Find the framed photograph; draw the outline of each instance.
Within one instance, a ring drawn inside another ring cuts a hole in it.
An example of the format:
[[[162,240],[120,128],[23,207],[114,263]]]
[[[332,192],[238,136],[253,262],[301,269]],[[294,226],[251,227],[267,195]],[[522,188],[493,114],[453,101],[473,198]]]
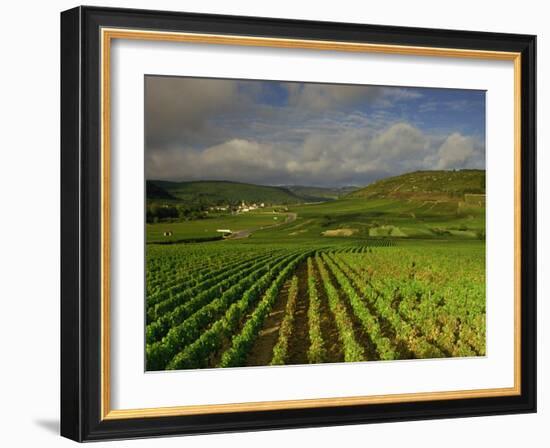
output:
[[[79,7],[61,13],[61,233],[62,237],[61,434],[77,441],[536,412],[536,349],[535,36],[88,7]]]

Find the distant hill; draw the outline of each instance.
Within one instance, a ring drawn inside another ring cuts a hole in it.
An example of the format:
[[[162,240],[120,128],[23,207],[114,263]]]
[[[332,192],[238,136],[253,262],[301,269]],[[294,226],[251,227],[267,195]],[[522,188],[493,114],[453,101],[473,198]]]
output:
[[[147,199],[166,200],[175,200],[176,198],[169,193],[163,188],[159,186],[155,183],[150,181],[146,181],[146,195]]]
[[[360,187],[350,186],[335,188],[308,186],[289,185],[284,187],[286,188],[298,196],[310,202],[316,202],[337,199],[359,188]]]
[[[417,171],[380,180],[347,195],[350,198],[384,198],[430,200],[447,200],[452,199],[463,200],[465,194],[485,194],[485,170],[464,170]]]
[[[236,204],[244,201],[247,203],[263,203],[271,205],[275,204],[280,205],[306,202],[306,200],[284,187],[279,187],[258,185],[226,181],[208,181],[176,182],[151,180],[147,184],[152,184],[177,199],[188,203],[219,204]],[[159,199],[149,196],[149,188],[147,199]]]

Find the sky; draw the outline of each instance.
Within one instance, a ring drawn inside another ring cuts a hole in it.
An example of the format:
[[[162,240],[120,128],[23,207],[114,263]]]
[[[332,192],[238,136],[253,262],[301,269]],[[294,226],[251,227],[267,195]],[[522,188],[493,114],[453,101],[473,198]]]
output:
[[[382,178],[418,170],[485,168],[485,91],[469,90],[242,80],[153,76],[145,76],[145,172],[147,179],[184,181],[205,180],[226,180],[267,185],[303,185],[327,187],[362,186]]]

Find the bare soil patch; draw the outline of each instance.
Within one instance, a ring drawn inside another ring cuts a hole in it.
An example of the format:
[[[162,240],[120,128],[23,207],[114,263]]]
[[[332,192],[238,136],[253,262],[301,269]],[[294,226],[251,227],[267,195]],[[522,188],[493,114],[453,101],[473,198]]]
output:
[[[337,229],[329,230],[322,232],[323,237],[324,236],[331,237],[346,237],[351,236],[359,231],[355,228],[340,228],[342,229]]]

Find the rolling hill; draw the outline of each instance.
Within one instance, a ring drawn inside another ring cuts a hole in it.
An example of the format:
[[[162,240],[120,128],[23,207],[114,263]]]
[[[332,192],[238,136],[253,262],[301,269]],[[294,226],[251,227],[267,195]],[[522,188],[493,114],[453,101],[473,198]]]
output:
[[[351,186],[329,188],[325,187],[307,186],[295,185],[291,185],[283,187],[291,191],[298,196],[310,202],[315,202],[338,199],[353,191],[354,191],[361,187]]]
[[[212,205],[248,203],[264,203],[268,205],[291,205],[349,199],[380,199],[457,202],[462,201],[470,202],[473,197],[476,202],[484,201],[485,187],[485,170],[457,170],[417,171],[383,179],[361,188],[356,187],[328,188],[323,187],[291,185],[285,186],[268,186],[226,181],[200,181],[180,182],[153,180],[147,180],[147,201],[184,202],[188,204],[201,204]]]
[[[454,200],[459,201],[464,200],[466,194],[485,195],[485,170],[469,170],[441,171],[418,171],[384,179],[375,182],[365,187],[352,192],[345,197],[350,198],[361,198],[376,199],[381,198],[427,200]]]
[[[150,181],[146,181],[146,195],[147,199],[154,200],[176,200],[176,198],[169,193],[164,189],[156,184]]]
[[[177,182],[152,180],[147,182],[148,186],[150,184],[165,192],[175,199],[189,203],[220,204],[235,204],[243,201],[247,203],[264,203],[268,205],[276,204],[281,205],[302,203],[307,200],[284,187],[268,186],[241,183],[228,181],[207,181]],[[147,199],[158,199],[160,198],[150,197],[148,187]]]

